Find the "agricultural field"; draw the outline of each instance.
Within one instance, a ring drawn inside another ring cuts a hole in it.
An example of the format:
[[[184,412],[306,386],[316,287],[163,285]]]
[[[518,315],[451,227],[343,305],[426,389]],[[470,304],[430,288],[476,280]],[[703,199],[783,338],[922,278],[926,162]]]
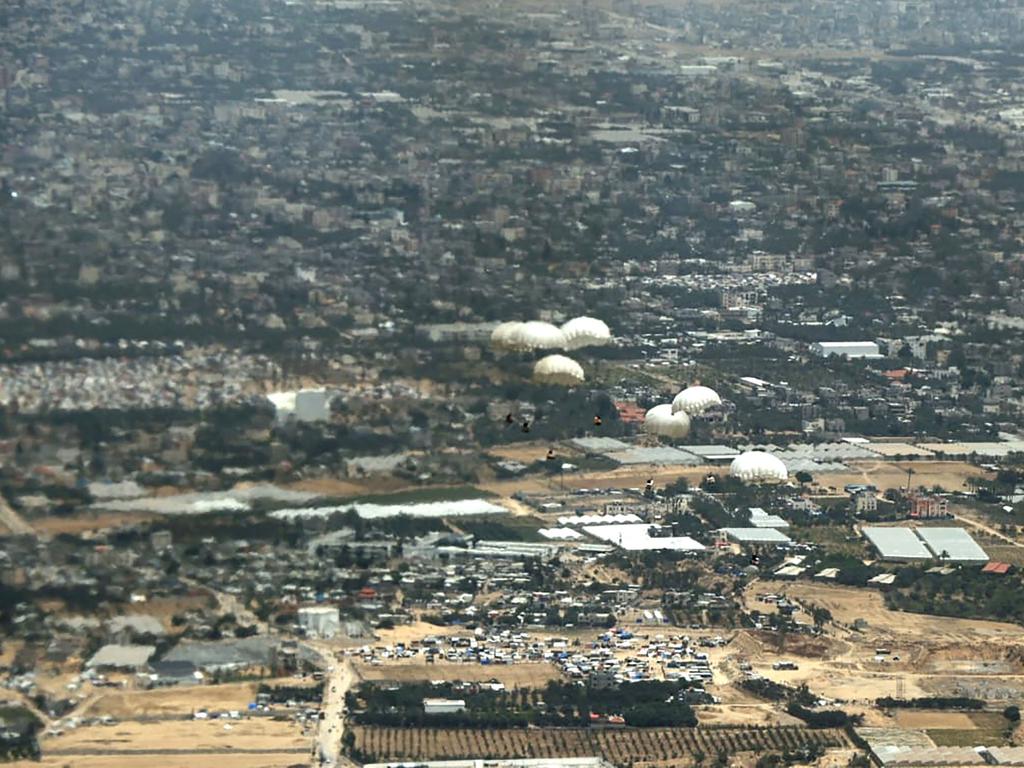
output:
[[[544,525],[543,521],[535,517],[508,515],[496,519],[492,516],[487,516],[463,518],[448,521],[449,527],[454,527],[466,534],[472,535],[479,539],[505,541],[534,542],[544,542],[549,541],[537,532]]]
[[[907,482],[907,469],[913,469],[913,485],[929,488],[937,486],[949,491],[967,490],[969,477],[991,477],[992,475],[965,461],[946,460],[922,461],[889,461],[880,459],[876,461],[867,460],[847,462],[850,472],[824,473],[816,479],[820,485],[841,490],[845,485],[853,483],[871,483],[881,491],[904,488]]]
[[[245,711],[249,703],[256,700],[256,692],[260,681],[269,685],[294,685],[298,682],[290,677],[248,682],[204,686],[163,688],[144,691],[123,691],[115,689],[100,693],[86,702],[77,714],[91,716],[107,715],[120,719],[189,717],[198,709]]]
[[[807,526],[792,526],[787,531],[787,535],[798,541],[816,544],[826,549],[828,553],[862,558],[866,549],[863,539],[854,532],[852,526],[846,525],[809,525]]]
[[[42,741],[43,759],[41,763],[25,761],[10,764],[16,766],[70,766],[92,768],[232,768],[284,768],[308,762],[309,737],[293,722],[261,718],[225,721],[164,720],[153,722],[124,721],[110,726],[81,727]]]
[[[986,746],[1007,745],[1013,728],[999,712],[973,712],[963,715],[967,723],[950,723],[937,726],[933,725],[925,729],[930,738],[939,746]]]
[[[43,756],[40,761],[19,761],[7,764],[7,768],[291,768],[308,766],[308,756],[298,753],[237,753],[222,752],[207,754],[189,752],[185,754],[168,753],[79,755],[69,756],[63,755]]]
[[[492,759],[574,757],[599,755],[618,765],[675,761],[701,752],[706,756],[750,751],[789,750],[814,744],[830,748],[847,748],[850,743],[842,730],[771,726],[763,727],[613,729],[583,728],[513,729],[492,730],[369,727],[353,727],[356,748],[367,761],[380,762],[394,760],[437,760],[467,758]]]

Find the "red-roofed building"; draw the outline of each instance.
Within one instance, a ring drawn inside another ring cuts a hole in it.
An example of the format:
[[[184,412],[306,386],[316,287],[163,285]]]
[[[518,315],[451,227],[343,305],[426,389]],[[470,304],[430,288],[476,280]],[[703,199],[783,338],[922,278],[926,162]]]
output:
[[[1011,565],[1007,563],[994,561],[991,561],[982,568],[982,572],[998,575],[1005,575],[1009,572]]]
[[[909,517],[917,519],[950,518],[948,501],[945,497],[920,493],[914,493],[909,496],[910,508]]]
[[[646,410],[638,406],[634,403],[622,402],[616,402],[615,406],[621,421],[628,424],[642,424],[646,413]]]

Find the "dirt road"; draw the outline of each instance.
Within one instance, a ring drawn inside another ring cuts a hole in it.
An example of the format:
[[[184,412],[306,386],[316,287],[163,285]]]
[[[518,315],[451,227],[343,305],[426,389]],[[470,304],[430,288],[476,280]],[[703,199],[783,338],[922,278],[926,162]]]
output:
[[[12,535],[19,536],[23,535],[36,536],[36,531],[22,518],[10,506],[1,493],[0,496],[0,525],[6,528]]]
[[[221,591],[202,583],[189,578],[179,576],[180,581],[196,589],[210,593],[218,601],[218,610],[225,614],[233,614],[238,624],[244,626],[256,625],[260,630],[260,634],[270,634],[269,625],[265,622],[261,622],[258,617],[241,602],[238,597]]]
[[[962,515],[964,514],[954,513],[954,519],[968,526],[981,531],[1008,544],[1019,548],[1024,547],[1020,542],[1009,536],[1000,532],[996,529],[973,518]]]
[[[325,665],[326,674],[325,678],[324,697],[321,707],[322,716],[318,723],[314,743],[312,762],[313,768],[324,766],[345,766],[349,768],[356,768],[354,764],[341,753],[341,738],[345,728],[345,694],[356,683],[357,675],[350,660],[336,661],[332,650],[327,646],[316,644],[309,644],[321,657]]]

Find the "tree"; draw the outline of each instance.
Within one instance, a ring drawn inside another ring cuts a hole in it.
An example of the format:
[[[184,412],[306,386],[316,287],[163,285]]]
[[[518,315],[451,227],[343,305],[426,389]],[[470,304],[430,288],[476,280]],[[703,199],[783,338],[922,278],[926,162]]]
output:
[[[1016,723],[1020,721],[1021,717],[1020,710],[1017,705],[1010,705],[1003,710],[1003,715],[1010,723]]]
[[[812,617],[815,627],[820,628],[833,619],[831,612],[826,608],[817,606],[812,609]]]
[[[795,473],[795,478],[802,486],[813,481],[813,477],[808,471],[802,470]]]

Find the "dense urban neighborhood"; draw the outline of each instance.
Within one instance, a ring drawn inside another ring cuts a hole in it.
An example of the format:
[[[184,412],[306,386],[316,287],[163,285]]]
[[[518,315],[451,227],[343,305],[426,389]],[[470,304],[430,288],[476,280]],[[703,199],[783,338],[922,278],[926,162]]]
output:
[[[485,2],[481,0],[11,0],[0,9],[0,763],[58,768],[396,768],[925,767],[1024,764],[1024,285],[1024,6],[1008,0],[850,0]]]

